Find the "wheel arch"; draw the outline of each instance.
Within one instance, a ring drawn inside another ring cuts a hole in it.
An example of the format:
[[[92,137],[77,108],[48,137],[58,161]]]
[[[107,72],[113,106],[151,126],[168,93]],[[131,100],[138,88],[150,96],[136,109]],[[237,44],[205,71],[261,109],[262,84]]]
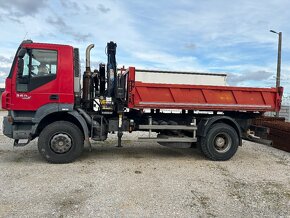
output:
[[[32,129],[32,134],[34,138],[38,136],[45,127],[50,124],[57,121],[61,121],[61,120],[70,122],[74,124],[80,129],[84,136],[85,143],[89,143],[89,130],[88,125],[85,120],[78,112],[74,110],[70,111],[63,111],[55,110],[56,108],[55,109],[45,113],[46,114],[41,113],[42,116],[39,117],[35,116],[37,120],[35,124]]]
[[[220,123],[224,123],[234,128],[237,133],[239,137],[239,146],[243,145],[242,144],[242,134],[241,129],[239,125],[233,118],[226,116],[217,116],[219,117],[204,118],[198,123],[197,134],[197,136],[201,137],[205,137],[210,128],[213,124]]]

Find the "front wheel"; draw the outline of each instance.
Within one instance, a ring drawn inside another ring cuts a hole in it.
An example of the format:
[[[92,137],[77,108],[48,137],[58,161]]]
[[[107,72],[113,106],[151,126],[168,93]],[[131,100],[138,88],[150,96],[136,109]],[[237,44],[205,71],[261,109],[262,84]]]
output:
[[[235,154],[238,148],[239,144],[239,137],[235,129],[232,127],[226,124],[222,123],[218,123],[213,125],[212,125],[205,137],[200,138],[200,147],[203,154],[207,157],[213,160],[219,161],[223,161],[228,160]]]
[[[84,139],[83,134],[79,128],[75,124],[65,121],[58,121],[53,123],[52,123],[45,127],[42,131],[39,136],[38,143],[38,149],[43,158],[52,163],[68,163],[73,161],[80,156],[83,150],[84,146]]]

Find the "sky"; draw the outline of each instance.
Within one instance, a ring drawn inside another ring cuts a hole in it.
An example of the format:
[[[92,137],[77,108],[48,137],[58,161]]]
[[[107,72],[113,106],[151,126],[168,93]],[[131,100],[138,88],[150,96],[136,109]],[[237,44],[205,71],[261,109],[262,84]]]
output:
[[[226,73],[228,77],[228,84],[235,86],[268,87],[275,87],[278,35],[269,32],[270,29],[283,32],[282,54],[281,85],[285,87],[283,104],[290,104],[290,29],[289,25],[290,15],[290,0],[265,1],[257,0],[157,0],[121,0],[89,0],[85,1],[69,0],[10,0],[8,1],[0,1],[0,84],[3,84],[8,74],[16,50],[23,39],[31,39],[36,42],[68,44],[80,48],[81,61],[84,65],[86,46],[92,43],[96,44],[91,56],[92,66],[97,68],[100,62],[106,63],[105,47],[108,41],[115,41],[117,45],[117,58],[118,66],[134,66],[138,68],[147,69]]]

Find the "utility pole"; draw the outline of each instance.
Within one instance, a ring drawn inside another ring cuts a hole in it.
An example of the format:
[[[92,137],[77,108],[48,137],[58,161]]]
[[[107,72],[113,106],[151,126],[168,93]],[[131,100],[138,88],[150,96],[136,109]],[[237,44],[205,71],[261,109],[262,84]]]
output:
[[[282,32],[279,32],[279,33],[273,30],[271,30],[269,31],[278,35],[278,52],[277,63],[277,67],[276,84],[276,88],[280,87],[280,83],[281,71],[281,61],[282,45]],[[279,112],[276,112],[276,117],[279,117]]]

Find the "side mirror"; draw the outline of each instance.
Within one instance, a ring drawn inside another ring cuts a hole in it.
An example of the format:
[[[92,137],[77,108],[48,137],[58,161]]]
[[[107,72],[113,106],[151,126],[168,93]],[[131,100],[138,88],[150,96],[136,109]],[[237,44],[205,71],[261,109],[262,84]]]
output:
[[[23,48],[22,48],[18,51],[17,56],[18,57],[17,64],[17,76],[16,81],[17,79],[16,87],[16,91],[19,92],[26,92],[28,91],[29,77],[28,75],[23,75],[24,67],[24,61],[23,59],[26,53],[27,53],[27,49]]]
[[[17,57],[22,59],[25,55],[27,51],[27,49],[25,48],[21,48],[18,52]]]
[[[22,77],[24,66],[24,60],[22,58],[18,58],[17,67],[18,65],[17,74],[18,78]]]
[[[18,63],[17,67],[18,65],[17,73],[17,77],[18,83],[23,84],[27,84],[29,83],[29,79],[28,76],[23,77],[25,76],[23,76],[24,64],[24,60],[22,58],[18,58],[18,62],[17,65]]]

